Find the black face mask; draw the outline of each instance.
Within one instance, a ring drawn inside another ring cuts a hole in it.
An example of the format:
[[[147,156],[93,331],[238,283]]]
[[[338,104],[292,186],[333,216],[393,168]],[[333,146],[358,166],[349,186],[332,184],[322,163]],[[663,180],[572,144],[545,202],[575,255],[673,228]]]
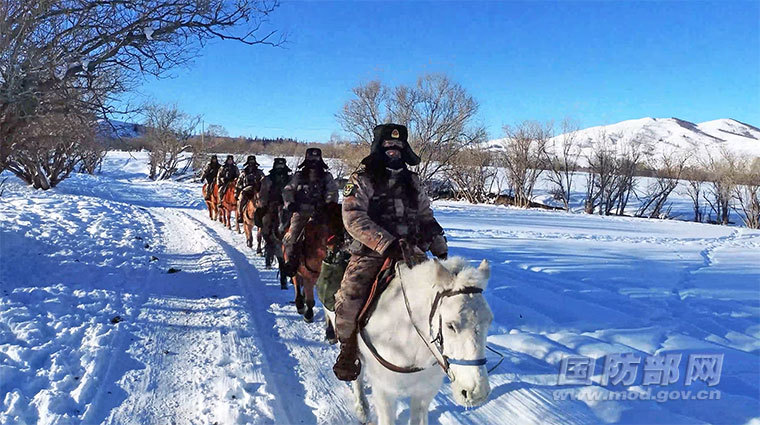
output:
[[[383,155],[385,163],[388,168],[395,169],[401,169],[404,165],[404,161],[402,157],[402,153],[400,149],[396,147],[383,147]],[[390,150],[395,150],[399,152],[398,158],[392,158],[385,153]]]

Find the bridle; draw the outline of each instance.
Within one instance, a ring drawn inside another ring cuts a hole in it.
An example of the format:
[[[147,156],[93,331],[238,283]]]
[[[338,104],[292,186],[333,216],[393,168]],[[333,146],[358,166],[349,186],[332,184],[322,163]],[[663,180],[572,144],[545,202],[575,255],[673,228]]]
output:
[[[414,320],[398,262],[396,265],[396,275],[398,276],[407,312],[414,329],[430,351],[439,365],[453,383],[454,378],[450,371],[450,365],[471,366],[481,366],[486,365],[487,361],[486,357],[474,359],[462,359],[450,358],[444,354],[444,342],[442,330],[442,317],[438,313],[438,318],[439,326],[437,335],[429,342],[417,325]],[[470,286],[455,290],[447,290],[437,293],[434,299],[429,316],[430,331],[432,332],[432,324],[441,301],[445,298],[459,295],[474,294],[484,292],[482,288]]]
[[[444,353],[444,342],[442,330],[442,317],[439,313],[438,318],[438,332],[436,336],[431,342],[434,343],[440,352],[446,364],[450,364],[468,366],[478,366],[486,364],[486,358],[483,358],[471,360],[457,359],[447,357]],[[433,320],[438,306],[443,299],[444,298],[459,295],[482,293],[483,289],[476,287],[466,287],[458,290],[447,290],[436,294],[429,317],[429,327],[432,333],[433,327]]]

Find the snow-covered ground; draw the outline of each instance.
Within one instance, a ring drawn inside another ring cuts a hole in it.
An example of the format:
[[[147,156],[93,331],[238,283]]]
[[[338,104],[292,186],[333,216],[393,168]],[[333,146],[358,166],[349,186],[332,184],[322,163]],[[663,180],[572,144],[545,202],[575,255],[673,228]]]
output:
[[[263,269],[263,261],[245,246],[244,238],[207,219],[198,182],[148,182],[144,156],[110,152],[100,176],[74,175],[49,192],[34,191],[11,178],[0,201],[0,424],[212,424],[216,423],[353,424],[349,387],[334,378],[331,368],[338,349],[322,342],[322,312],[313,324],[303,323],[290,302],[292,291],[280,291],[275,272]],[[431,423],[451,424],[722,423],[760,423],[760,231],[683,222],[595,216],[437,201],[434,211],[446,230],[453,255],[492,262],[493,274],[486,295],[495,316],[487,341],[507,358],[491,375],[492,398],[483,406],[468,410],[453,404],[447,384],[431,405]],[[595,400],[614,391],[647,392],[642,380],[644,358],[656,354],[682,354],[675,384],[653,387],[653,392],[720,390],[720,400]],[[627,352],[642,359],[635,382],[629,386],[600,385],[606,354]],[[687,360],[690,354],[723,354],[721,381],[710,388],[701,380],[686,386]],[[568,355],[597,359],[591,385],[557,385],[560,369]],[[402,419],[409,419],[406,404],[398,407]],[[260,158],[267,169],[272,158]],[[498,356],[488,353],[491,366]]]

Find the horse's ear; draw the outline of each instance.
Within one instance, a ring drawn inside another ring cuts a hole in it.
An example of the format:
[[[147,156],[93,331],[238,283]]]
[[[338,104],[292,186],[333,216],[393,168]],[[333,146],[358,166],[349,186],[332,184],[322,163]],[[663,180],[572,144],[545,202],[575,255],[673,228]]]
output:
[[[451,272],[445,267],[436,259],[433,260],[434,266],[433,274],[434,278],[434,281],[437,285],[442,286],[446,286],[446,282],[450,281],[452,278]]]
[[[483,259],[478,268],[478,269],[482,274],[483,275],[485,280],[488,280],[490,277],[490,266],[487,260]]]

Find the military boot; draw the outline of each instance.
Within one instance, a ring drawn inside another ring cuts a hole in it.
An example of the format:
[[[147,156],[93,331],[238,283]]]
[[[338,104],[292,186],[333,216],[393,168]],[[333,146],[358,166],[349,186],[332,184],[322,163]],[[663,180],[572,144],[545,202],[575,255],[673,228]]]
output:
[[[305,301],[306,305],[306,309],[303,315],[304,319],[304,321],[308,323],[312,323],[313,321],[314,316],[313,309],[315,305],[315,301],[313,300],[308,300],[308,299]]]
[[[346,381],[353,381],[357,379],[361,369],[361,363],[358,356],[358,347],[357,334],[353,333],[350,338],[344,341],[341,341],[340,351],[333,369],[334,373],[339,380]]]

